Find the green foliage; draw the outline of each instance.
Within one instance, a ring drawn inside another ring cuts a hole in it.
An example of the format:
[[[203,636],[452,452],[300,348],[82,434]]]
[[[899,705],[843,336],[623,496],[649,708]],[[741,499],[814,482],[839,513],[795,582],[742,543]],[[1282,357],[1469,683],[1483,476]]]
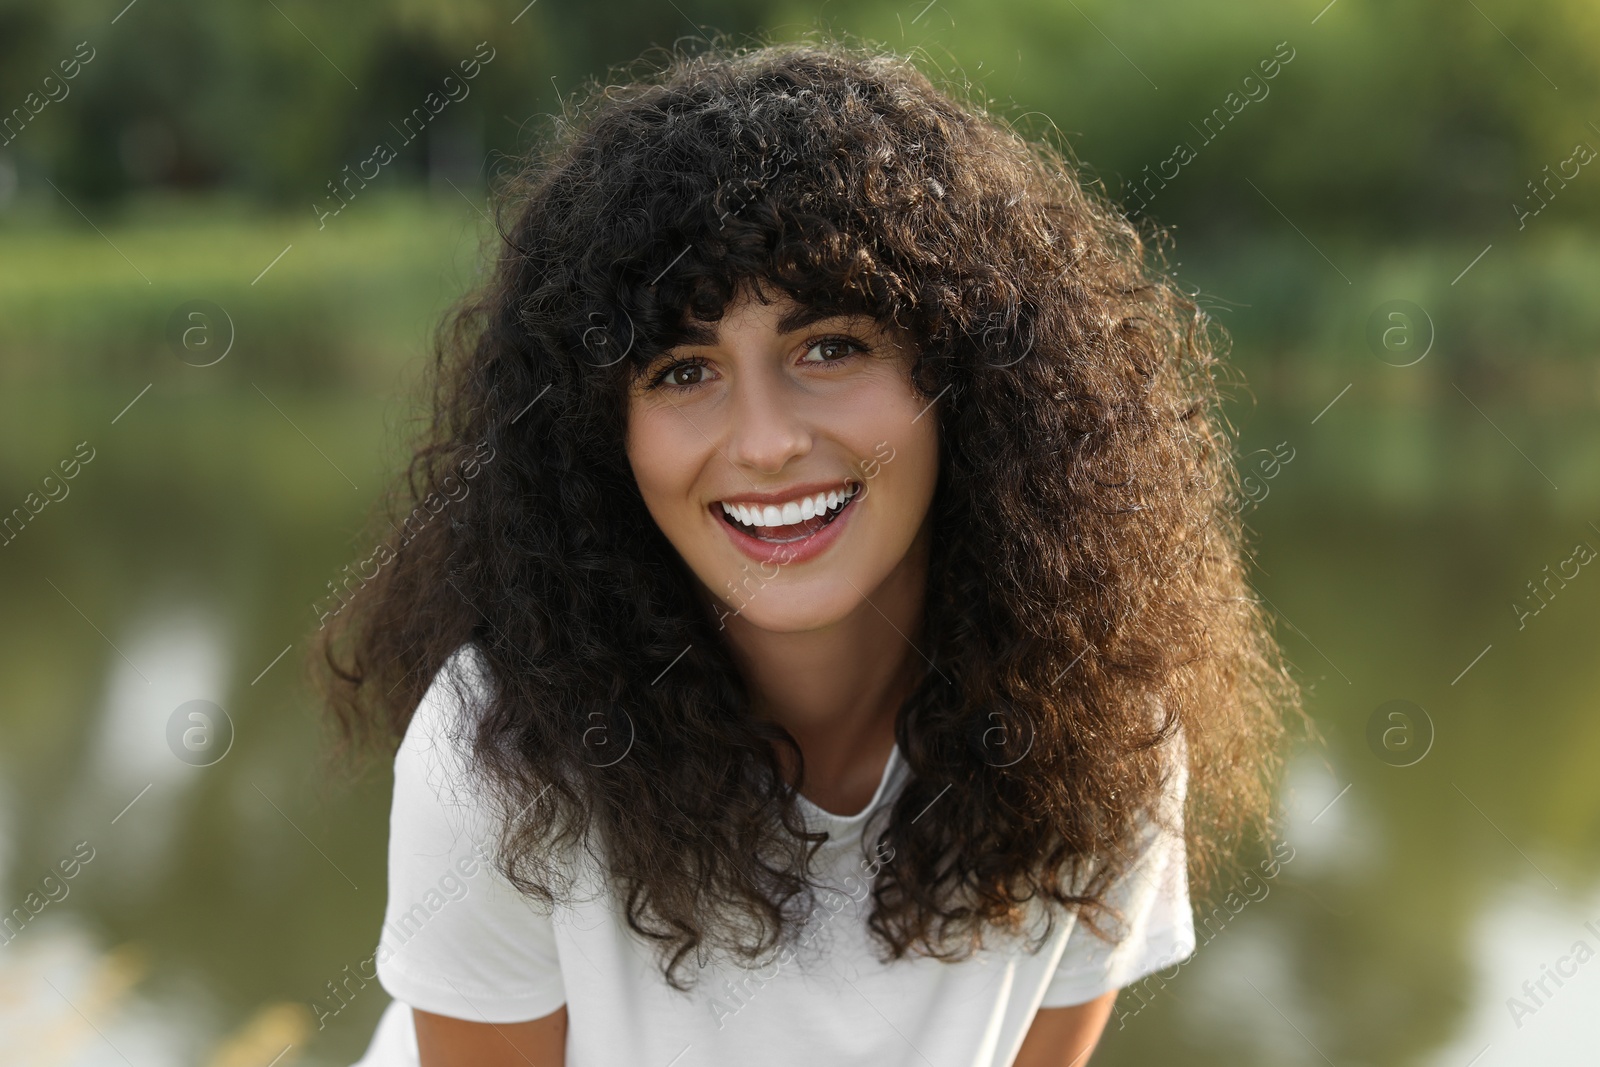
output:
[[[6,0],[0,8],[0,107],[18,106],[84,40],[96,51],[61,103],[48,105],[0,151],[12,153],[25,187],[48,176],[74,197],[101,204],[146,187],[231,188],[277,205],[310,202],[347,165],[362,159],[457,68],[484,41],[497,59],[420,142],[406,148],[385,179],[399,184],[431,173],[479,183],[486,154],[521,148],[530,118],[559,109],[558,93],[587,75],[687,28],[669,6],[632,4],[640,17],[602,25],[594,12],[560,12],[534,3],[518,18],[518,7],[481,0],[355,0],[333,5],[294,0],[224,6],[199,0],[136,4],[119,15],[85,3]]]
[[[1030,132],[1065,140],[1119,198],[1187,141],[1196,155],[1147,207],[1155,220],[1225,233],[1281,223],[1262,195],[1309,232],[1356,225],[1388,234],[1514,223],[1511,202],[1580,141],[1600,146],[1600,130],[1590,125],[1600,93],[1600,8],[1577,0],[1424,1],[1398,6],[1363,0],[1284,5],[1258,0],[1147,0],[1139,5],[972,0],[863,0],[844,12],[824,4],[724,0],[679,7],[637,0],[597,5],[520,5],[486,0],[353,0],[333,6],[297,0],[245,5],[145,0],[116,15],[117,1],[3,0],[0,4],[0,108],[16,108],[81,40],[97,50],[66,98],[36,115],[0,153],[19,169],[24,192],[49,177],[71,195],[100,204],[149,186],[234,189],[271,204],[307,205],[486,40],[498,59],[421,142],[404,149],[384,180],[402,184],[428,174],[478,182],[496,153],[516,152],[588,77],[618,71],[650,47],[720,29],[737,41],[754,32],[776,41],[823,29],[919,53],[926,69],[948,71]],[[1600,210],[1600,181],[1586,173],[1562,191],[1556,213],[1587,220]],[[1209,142],[1199,130],[1207,114],[1257,92]],[[1295,57],[1264,84],[1258,68],[1281,41]],[[1254,73],[1259,88],[1239,88]]]

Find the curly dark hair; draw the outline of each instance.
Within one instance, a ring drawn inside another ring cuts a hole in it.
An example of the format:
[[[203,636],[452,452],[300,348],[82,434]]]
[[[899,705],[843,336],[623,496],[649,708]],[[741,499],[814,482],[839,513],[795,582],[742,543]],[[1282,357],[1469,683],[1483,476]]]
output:
[[[316,665],[346,752],[391,747],[451,653],[472,645],[490,671],[490,698],[478,707],[472,750],[504,818],[498,865],[521,891],[551,904],[559,896],[561,851],[601,833],[612,887],[634,932],[655,942],[666,980],[679,990],[684,957],[718,948],[754,962],[793,936],[812,901],[811,859],[826,836],[808,832],[777,750],[804,766],[789,731],[750,715],[746,685],[693,589],[693,575],[649,516],[624,452],[628,386],[683,337],[687,317],[712,322],[747,283],[830,313],[863,313],[914,338],[913,385],[938,406],[940,459],[921,649],[934,664],[899,708],[894,732],[911,775],[872,846],[881,858],[868,926],[888,955],[964,959],[991,932],[1018,933],[1029,900],[1073,910],[1102,937],[1110,888],[1158,808],[1177,752],[1186,754],[1189,782],[1184,817],[1192,884],[1206,886],[1253,833],[1266,839],[1298,692],[1246,578],[1236,465],[1218,385],[1223,335],[1153,259],[1160,242],[1140,233],[1059,148],[1031,140],[884,48],[815,40],[660,50],[665,60],[613,85],[592,80],[498,194],[497,265],[490,280],[442,326],[430,374],[432,413],[408,469],[389,496],[381,565],[318,635]],[[596,759],[596,726],[632,740],[626,759]]]

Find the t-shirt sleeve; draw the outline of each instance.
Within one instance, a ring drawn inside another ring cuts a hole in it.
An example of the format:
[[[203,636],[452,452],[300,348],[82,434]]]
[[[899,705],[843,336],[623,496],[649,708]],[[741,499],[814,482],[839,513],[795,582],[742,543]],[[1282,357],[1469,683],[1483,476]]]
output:
[[[1084,925],[1076,922],[1069,934],[1063,954],[1041,1001],[1041,1009],[1081,1004],[1131,984],[1156,971],[1170,967],[1194,953],[1196,942],[1188,887],[1186,850],[1183,836],[1148,823],[1141,839],[1141,850],[1131,866],[1109,891],[1108,901],[1121,909],[1125,921],[1119,927],[1108,918],[1109,931],[1126,934],[1120,941],[1106,942]],[[1183,802],[1187,784],[1187,767],[1180,757],[1163,799],[1181,832]]]
[[[493,865],[489,851],[498,838],[498,821],[469,772],[469,721],[461,701],[481,698],[487,692],[483,662],[469,645],[452,656],[423,697],[396,755],[388,857],[388,899],[377,954],[378,981],[394,998],[414,1008],[471,1021],[505,1023],[536,1019],[557,1010],[566,999],[551,915],[516,890]]]

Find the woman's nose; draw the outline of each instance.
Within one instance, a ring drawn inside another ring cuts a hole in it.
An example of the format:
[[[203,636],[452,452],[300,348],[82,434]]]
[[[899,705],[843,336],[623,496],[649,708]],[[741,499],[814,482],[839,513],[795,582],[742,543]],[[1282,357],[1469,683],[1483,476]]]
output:
[[[729,407],[726,450],[729,460],[737,465],[768,474],[776,474],[792,459],[802,456],[811,449],[813,437],[801,400],[787,387],[780,375],[759,372],[740,376],[733,384]]]

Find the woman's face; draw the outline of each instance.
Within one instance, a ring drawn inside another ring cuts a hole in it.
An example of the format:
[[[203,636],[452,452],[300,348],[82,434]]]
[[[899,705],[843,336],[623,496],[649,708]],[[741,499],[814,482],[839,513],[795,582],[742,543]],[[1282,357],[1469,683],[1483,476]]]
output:
[[[662,356],[630,390],[626,449],[635,478],[653,519],[698,579],[730,612],[763,629],[786,632],[824,628],[856,610],[906,557],[929,511],[938,473],[937,411],[912,389],[909,373],[914,355],[902,334],[885,330],[867,316],[838,316],[800,324],[783,320],[807,312],[784,293],[765,306],[743,288],[698,343],[681,345]]]

